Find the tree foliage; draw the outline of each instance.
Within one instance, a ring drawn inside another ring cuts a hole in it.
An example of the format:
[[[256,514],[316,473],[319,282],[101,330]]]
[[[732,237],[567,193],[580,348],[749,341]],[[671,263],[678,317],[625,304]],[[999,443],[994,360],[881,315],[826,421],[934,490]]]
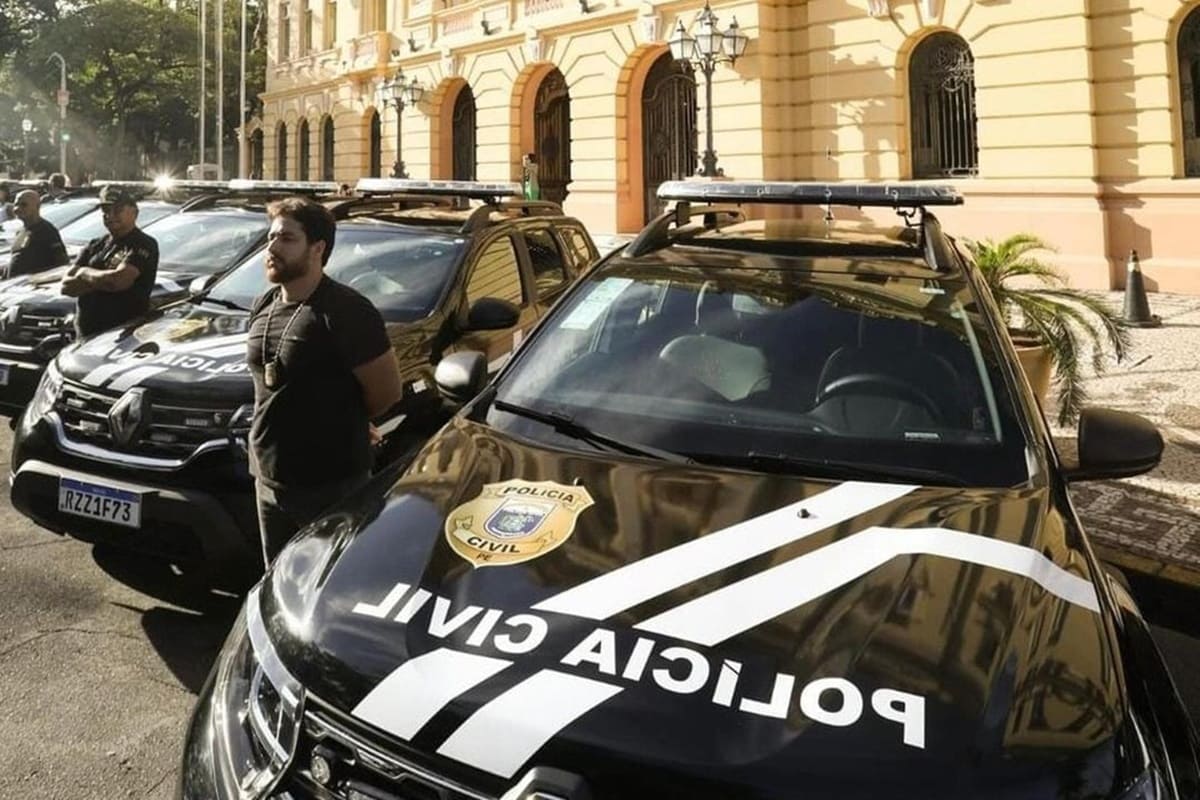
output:
[[[178,172],[197,158],[199,67],[198,2],[189,0],[168,4],[160,0],[77,0],[72,4],[50,0],[0,0],[0,10],[11,4],[30,8],[0,78],[0,151],[7,145],[10,167],[14,149],[21,144],[20,118],[29,118],[34,125],[32,166],[39,172],[58,164],[51,134],[59,122],[55,97],[60,75],[57,61],[49,62],[50,53],[60,53],[66,60],[70,99],[66,129],[70,132],[72,173],[78,178],[84,173],[102,177],[142,177],[162,171]],[[215,144],[215,103],[224,102],[226,162],[230,171],[236,168],[241,0],[224,0],[225,92],[218,99],[215,75],[215,0],[208,5],[207,112],[208,144]],[[248,98],[253,100],[263,88],[265,56],[261,42],[252,42],[248,60]],[[251,4],[248,32],[257,29],[259,3]],[[208,160],[216,160],[210,148]]]

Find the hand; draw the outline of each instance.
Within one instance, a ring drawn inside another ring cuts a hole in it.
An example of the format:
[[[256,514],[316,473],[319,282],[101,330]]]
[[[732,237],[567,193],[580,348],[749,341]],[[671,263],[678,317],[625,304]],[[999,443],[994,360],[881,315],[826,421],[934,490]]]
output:
[[[86,287],[85,283],[79,276],[65,276],[62,280],[60,287],[61,294],[71,297],[76,297],[83,293]]]
[[[379,445],[382,441],[382,435],[378,427],[371,423],[369,423],[368,431],[369,443],[372,447]]]

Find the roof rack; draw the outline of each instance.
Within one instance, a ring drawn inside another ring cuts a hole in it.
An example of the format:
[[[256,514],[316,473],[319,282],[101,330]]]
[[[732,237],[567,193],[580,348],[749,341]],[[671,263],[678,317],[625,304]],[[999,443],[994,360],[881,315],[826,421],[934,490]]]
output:
[[[429,195],[451,196],[494,203],[501,198],[521,195],[522,191],[519,184],[508,182],[496,182],[492,183],[473,181],[397,179],[385,178],[361,178],[355,186],[355,191],[362,195],[411,193]]]
[[[671,209],[652,220],[633,240],[624,250],[629,257],[637,257],[670,245],[672,229],[676,231],[689,223],[692,217],[703,217],[703,229],[710,230],[718,228],[725,217],[725,225],[745,220],[743,212],[735,207],[724,207],[708,204],[696,208],[690,201],[680,201]]]
[[[230,179],[228,183],[228,189],[235,191],[254,191],[268,193],[305,195],[335,193],[340,190],[340,184],[332,181],[277,181],[242,179]]]
[[[726,182],[671,181],[661,184],[656,195],[662,200],[706,202],[805,205],[839,205],[905,208],[962,205],[963,197],[955,188],[945,185],[921,184],[837,183],[768,181],[752,182]]]
[[[520,212],[520,216],[561,216],[563,211],[560,205],[551,201],[535,200],[515,200],[498,203],[489,203],[474,209],[470,215],[458,230],[460,234],[469,234],[487,227],[491,224],[491,214],[496,212],[515,211]]]
[[[441,195],[399,193],[372,195],[349,198],[339,198],[328,205],[336,219],[346,219],[356,216],[389,211],[398,211],[425,206],[441,208],[454,208],[454,197]]]

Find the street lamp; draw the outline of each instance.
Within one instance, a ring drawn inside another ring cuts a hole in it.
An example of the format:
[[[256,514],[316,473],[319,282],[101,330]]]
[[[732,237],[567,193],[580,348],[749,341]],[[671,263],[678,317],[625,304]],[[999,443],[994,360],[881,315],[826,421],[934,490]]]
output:
[[[66,66],[64,58],[58,52],[54,52],[47,58],[47,63],[56,59],[59,63],[60,69],[60,85],[57,95],[57,102],[60,113],[59,138],[60,157],[59,172],[66,175],[66,130],[65,126],[66,112],[69,96],[66,86]]]
[[[402,111],[407,106],[416,106],[422,98],[425,90],[419,83],[415,76],[406,84],[403,71],[399,70],[390,81],[384,81],[378,88],[380,104],[386,107],[389,102],[396,108],[397,124],[396,157],[391,176],[395,178],[408,178],[404,163],[401,156],[401,144],[402,134],[401,127]]]
[[[673,36],[668,43],[672,56],[677,60],[690,63],[702,73],[705,79],[706,147],[702,159],[701,175],[710,178],[724,175],[723,170],[717,167],[717,156],[713,144],[712,76],[718,63],[728,63],[731,67],[743,55],[748,45],[749,37],[742,33],[735,17],[725,31],[719,30],[718,21],[707,0],[698,18],[697,36],[690,36],[682,20],[678,21]]]

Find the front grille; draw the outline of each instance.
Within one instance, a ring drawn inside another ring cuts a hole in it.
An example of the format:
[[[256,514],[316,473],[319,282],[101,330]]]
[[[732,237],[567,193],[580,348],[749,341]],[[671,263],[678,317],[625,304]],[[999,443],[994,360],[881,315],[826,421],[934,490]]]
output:
[[[304,715],[304,723],[290,775],[291,788],[306,796],[320,785],[318,796],[346,800],[368,798],[372,800],[490,800],[489,796],[472,790],[398,755],[371,731],[354,721],[313,706],[311,702]],[[312,754],[318,749],[333,765],[332,778],[322,786],[314,780],[311,769]]]
[[[31,347],[35,346],[50,336],[62,333],[67,334],[68,338],[73,338],[73,329],[63,327],[62,323],[64,318],[62,315],[43,315],[21,314],[15,323],[10,324],[4,329],[0,339],[7,344]]]
[[[68,439],[108,449],[161,458],[187,458],[204,442],[229,438],[228,424],[236,409],[223,406],[185,406],[155,403],[152,399],[148,406],[148,420],[134,440],[125,445],[118,444],[110,427],[109,413],[121,394],[69,384],[64,386],[56,407]]]

